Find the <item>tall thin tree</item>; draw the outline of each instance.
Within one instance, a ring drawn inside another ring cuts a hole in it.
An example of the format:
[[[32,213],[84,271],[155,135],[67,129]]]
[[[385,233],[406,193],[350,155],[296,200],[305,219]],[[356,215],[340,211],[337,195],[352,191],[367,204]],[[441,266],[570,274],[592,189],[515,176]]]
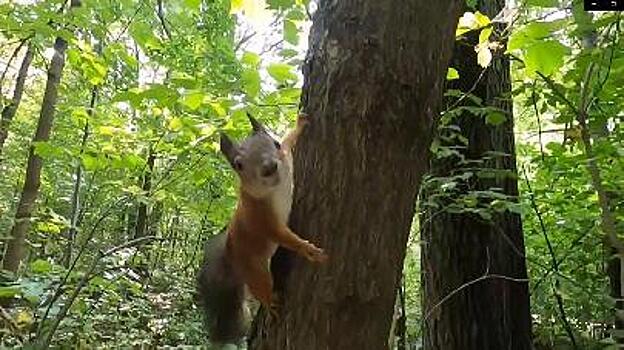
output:
[[[12,98],[8,104],[2,109],[0,121],[0,163],[2,160],[2,155],[5,142],[9,134],[9,127],[14,117],[21,102],[28,73],[31,64],[34,57],[35,49],[33,45],[29,45],[24,55],[18,72]]]
[[[61,37],[57,37],[54,44],[54,53],[49,66],[47,76],[47,81],[42,102],[41,110],[36,131],[31,144],[27,164],[25,180],[19,203],[16,211],[14,223],[10,232],[10,236],[3,260],[3,268],[10,271],[17,272],[24,255],[26,236],[28,231],[31,218],[39,192],[43,162],[42,158],[35,152],[35,145],[39,142],[47,142],[49,139],[55,115],[60,81],[65,62],[65,53],[67,46],[66,40]],[[74,8],[81,5],[81,0],[72,0],[70,7]]]

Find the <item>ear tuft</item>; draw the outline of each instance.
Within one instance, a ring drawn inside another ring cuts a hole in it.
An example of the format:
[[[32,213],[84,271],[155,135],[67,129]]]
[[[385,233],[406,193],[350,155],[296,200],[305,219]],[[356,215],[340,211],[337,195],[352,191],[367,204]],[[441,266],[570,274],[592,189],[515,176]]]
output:
[[[261,132],[265,132],[266,131],[265,128],[262,123],[261,123],[248,112],[247,111],[247,115],[251,125],[254,132],[255,133]]]
[[[224,133],[220,132],[220,149],[232,167],[234,167],[235,159],[238,154],[238,148],[236,144]]]

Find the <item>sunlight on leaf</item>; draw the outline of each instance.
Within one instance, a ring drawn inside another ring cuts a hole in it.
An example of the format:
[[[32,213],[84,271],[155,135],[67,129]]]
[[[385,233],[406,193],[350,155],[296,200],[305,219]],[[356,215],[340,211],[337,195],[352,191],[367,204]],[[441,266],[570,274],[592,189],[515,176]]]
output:
[[[455,68],[449,67],[447,71],[447,75],[446,78],[448,80],[453,80],[461,78],[458,72]]]
[[[570,51],[567,47],[557,41],[542,41],[534,44],[526,49],[525,60],[526,67],[528,74],[532,76],[538,71],[545,75],[551,75],[563,65],[565,55]]]
[[[460,36],[470,31],[479,29],[488,26],[491,22],[489,18],[485,15],[477,11],[478,12],[466,12],[460,17],[456,32],[456,36]]]
[[[491,51],[488,46],[486,41],[486,43],[481,44],[477,45],[476,49],[477,53],[477,62],[481,67],[485,68],[489,66],[492,60],[493,56]]]
[[[203,102],[204,98],[204,94],[200,91],[194,91],[185,96],[182,100],[182,104],[183,104],[192,110],[196,110],[200,107]]]
[[[283,63],[275,63],[268,65],[267,70],[271,77],[275,79],[276,81],[280,83],[288,81],[292,81],[297,79],[297,77],[292,71],[293,67],[287,64]]]

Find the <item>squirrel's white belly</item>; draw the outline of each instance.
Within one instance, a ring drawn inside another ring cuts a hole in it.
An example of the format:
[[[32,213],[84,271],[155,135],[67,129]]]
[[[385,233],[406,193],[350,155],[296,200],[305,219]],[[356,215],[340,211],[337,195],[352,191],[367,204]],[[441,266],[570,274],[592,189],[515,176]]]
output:
[[[282,164],[279,169],[280,175],[280,182],[274,190],[271,197],[272,205],[275,211],[276,216],[280,223],[287,225],[288,220],[292,206],[293,188],[292,159],[292,155],[288,155]],[[278,245],[274,244],[272,248],[272,253],[274,253]]]

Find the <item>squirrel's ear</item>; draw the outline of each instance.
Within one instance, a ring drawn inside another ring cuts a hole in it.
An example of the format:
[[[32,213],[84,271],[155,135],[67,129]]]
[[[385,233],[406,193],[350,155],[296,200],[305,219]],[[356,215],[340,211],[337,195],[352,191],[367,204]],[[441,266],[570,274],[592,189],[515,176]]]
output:
[[[235,165],[235,160],[238,154],[238,148],[236,144],[224,133],[220,133],[220,149],[222,153],[223,153],[230,164],[233,168]]]
[[[247,111],[247,115],[251,125],[254,132],[255,133],[262,132],[266,132],[266,130],[264,126],[248,112]]]

